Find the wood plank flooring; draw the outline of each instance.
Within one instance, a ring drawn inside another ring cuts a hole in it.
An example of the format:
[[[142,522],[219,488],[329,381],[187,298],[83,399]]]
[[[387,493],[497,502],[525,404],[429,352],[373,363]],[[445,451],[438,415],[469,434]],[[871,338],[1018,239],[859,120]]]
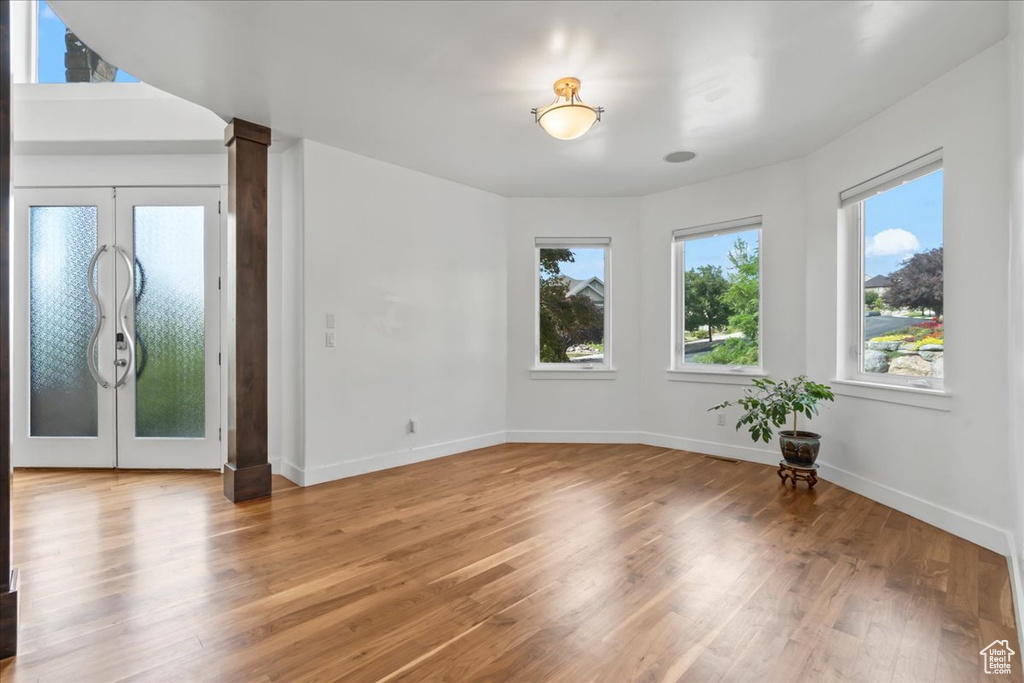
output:
[[[603,681],[985,681],[979,649],[998,638],[1018,645],[1005,558],[824,481],[812,492],[781,487],[773,469],[644,445],[505,445],[304,489],[275,476],[275,497],[234,506],[223,498],[217,474],[26,470],[15,473],[15,560],[23,575],[21,654],[0,667],[4,681],[215,681],[220,682]],[[1014,657],[1012,680],[1021,681],[1019,661]]]

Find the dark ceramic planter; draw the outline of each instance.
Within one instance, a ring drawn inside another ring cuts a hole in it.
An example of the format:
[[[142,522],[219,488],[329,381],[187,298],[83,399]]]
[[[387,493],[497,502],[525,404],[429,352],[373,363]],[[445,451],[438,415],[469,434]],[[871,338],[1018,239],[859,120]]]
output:
[[[819,452],[821,435],[815,433],[802,431],[783,430],[779,432],[779,442],[783,457],[787,463],[800,467],[813,467]]]

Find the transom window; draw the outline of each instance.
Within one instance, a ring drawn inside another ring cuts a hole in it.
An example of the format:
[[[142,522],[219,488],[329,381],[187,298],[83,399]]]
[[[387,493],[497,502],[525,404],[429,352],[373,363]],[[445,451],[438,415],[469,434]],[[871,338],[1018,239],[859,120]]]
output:
[[[674,231],[673,266],[674,282],[673,368],[709,372],[759,372],[762,366],[761,347],[761,216]]]
[[[849,320],[850,348],[845,375],[849,378],[926,389],[939,389],[943,387],[945,340],[943,219],[943,169],[940,149],[841,193],[841,203],[850,232],[851,250],[856,263],[850,270],[846,295],[857,318]]]
[[[611,303],[610,254],[610,238],[536,238],[537,266],[535,362],[536,367],[553,367],[582,370],[611,367],[610,320]]]
[[[112,65],[83,43],[64,23],[45,0],[38,0],[36,11],[36,83],[107,82],[138,82],[138,79]]]

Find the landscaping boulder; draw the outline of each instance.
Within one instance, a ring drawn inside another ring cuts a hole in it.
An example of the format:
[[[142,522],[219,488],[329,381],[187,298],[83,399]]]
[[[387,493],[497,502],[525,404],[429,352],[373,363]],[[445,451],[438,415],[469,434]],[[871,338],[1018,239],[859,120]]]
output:
[[[943,356],[940,352],[931,365],[931,371],[932,377],[941,378],[944,376],[944,361]]]
[[[932,364],[920,356],[912,355],[898,357],[892,360],[889,366],[889,374],[908,376],[928,377],[932,375]]]
[[[933,363],[936,359],[941,359],[943,356],[943,350],[935,351],[923,350],[919,352],[921,357]]]
[[[864,371],[868,373],[887,373],[889,369],[889,361],[885,352],[869,349],[864,352]]]
[[[870,341],[866,344],[868,349],[882,351],[895,351],[899,349],[903,342],[899,341]]]

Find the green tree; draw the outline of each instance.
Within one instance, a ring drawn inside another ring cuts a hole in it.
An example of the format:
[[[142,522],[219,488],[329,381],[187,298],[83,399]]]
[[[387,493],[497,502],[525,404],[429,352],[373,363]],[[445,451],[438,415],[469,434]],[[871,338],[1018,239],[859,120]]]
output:
[[[885,297],[888,305],[895,308],[918,310],[930,309],[938,316],[943,315],[943,248],[940,247],[916,254],[905,260],[899,269],[890,275],[891,285]]]
[[[713,341],[713,329],[728,324],[730,309],[724,297],[729,285],[719,266],[703,265],[685,272],[685,324],[687,330],[695,331],[702,326],[708,326],[708,341]]]
[[[566,350],[571,346],[582,343],[603,341],[604,312],[589,298],[583,295],[568,296],[568,282],[560,273],[560,263],[571,263],[576,260],[571,249],[540,249],[540,299],[539,303],[540,357],[541,362],[570,362]]]
[[[752,251],[746,241],[738,238],[727,256],[733,268],[728,277],[728,288],[723,297],[731,310],[731,314],[728,319],[728,326],[742,333],[748,340],[756,342],[758,338],[759,324],[759,251],[756,247]]]
[[[864,304],[869,309],[879,308],[881,304],[881,296],[878,291],[866,289],[864,292]]]

